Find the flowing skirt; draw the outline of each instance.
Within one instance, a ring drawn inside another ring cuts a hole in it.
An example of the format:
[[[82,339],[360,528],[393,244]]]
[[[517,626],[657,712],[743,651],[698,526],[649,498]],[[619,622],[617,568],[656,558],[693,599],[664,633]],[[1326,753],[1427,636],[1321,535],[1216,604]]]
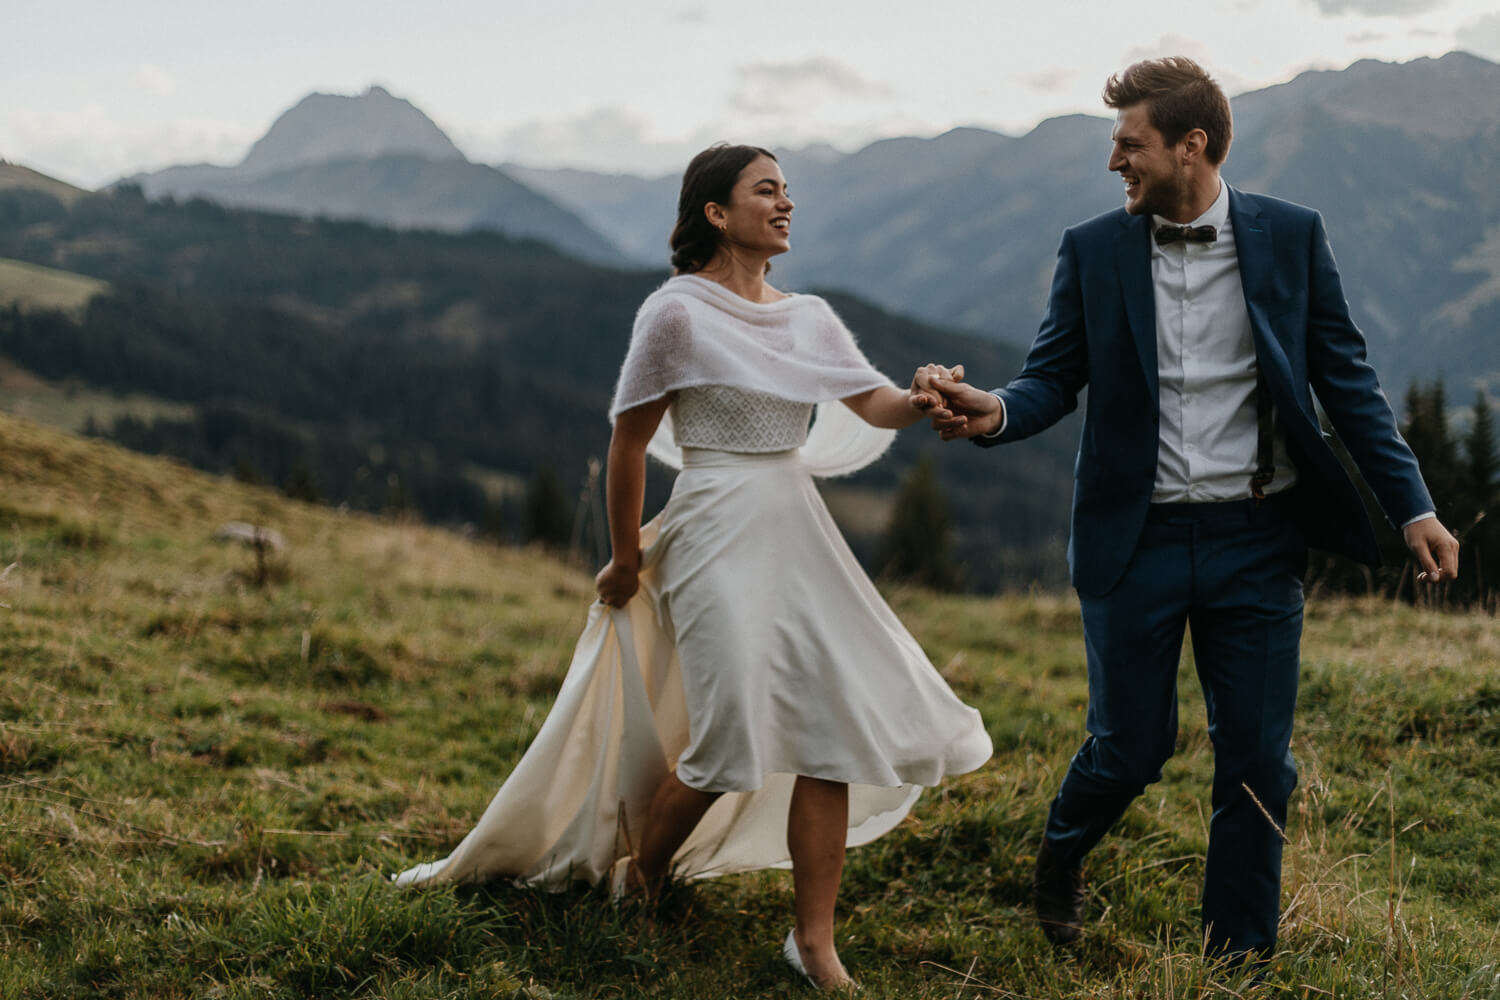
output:
[[[673,769],[689,787],[722,793],[673,859],[677,876],[696,879],[789,864],[785,821],[795,778],[804,775],[849,783],[848,846],[867,843],[894,827],[909,811],[924,785],[977,768],[991,755],[991,744],[977,712],[959,701],[856,563],[795,451],[756,455],[685,449],[685,465],[664,511],[643,529],[641,591],[621,610],[595,602],[554,706],[533,742],[471,832],[446,859],[417,866],[394,877],[399,884],[512,877],[524,884],[560,888],[575,879],[598,883],[629,850],[657,786]]]

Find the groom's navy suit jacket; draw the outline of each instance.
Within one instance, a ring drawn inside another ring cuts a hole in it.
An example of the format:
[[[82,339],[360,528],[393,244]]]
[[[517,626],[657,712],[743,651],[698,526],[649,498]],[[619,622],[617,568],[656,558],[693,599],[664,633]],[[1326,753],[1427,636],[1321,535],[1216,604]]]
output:
[[[1156,474],[1159,442],[1157,335],[1150,250],[1150,216],[1130,216],[1123,207],[1070,228],[1063,235],[1046,315],[1020,375],[997,393],[1006,405],[1004,433],[977,443],[991,445],[1022,439],[1047,428],[1076,407],[1078,393],[1087,386],[1089,397],[1076,463],[1069,565],[1075,587],[1083,594],[1103,595],[1115,587],[1133,553],[1145,522]],[[1308,544],[1374,565],[1380,561],[1376,539],[1357,490],[1325,439],[1313,404],[1314,393],[1388,518],[1399,525],[1434,508],[1413,455],[1397,429],[1392,410],[1366,357],[1366,342],[1351,319],[1320,214],[1296,204],[1231,189],[1229,208],[1241,279],[1258,359],[1276,407],[1278,425],[1297,470],[1296,503]]]

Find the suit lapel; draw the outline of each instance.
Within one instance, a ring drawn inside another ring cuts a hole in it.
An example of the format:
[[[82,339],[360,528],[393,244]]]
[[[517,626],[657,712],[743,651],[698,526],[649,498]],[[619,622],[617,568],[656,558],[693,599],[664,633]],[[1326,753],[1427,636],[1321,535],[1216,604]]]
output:
[[[1274,397],[1281,405],[1294,398],[1288,389],[1290,382],[1290,368],[1283,345],[1278,341],[1270,324],[1264,307],[1265,293],[1271,278],[1273,255],[1273,235],[1270,219],[1264,216],[1256,202],[1231,187],[1229,209],[1236,247],[1237,260],[1245,303],[1255,343],[1258,362],[1264,369]]]
[[[1116,236],[1115,253],[1128,325],[1134,340],[1147,385],[1149,398],[1156,401],[1159,389],[1155,307],[1147,217],[1125,215],[1121,221],[1121,228]]]
[[[1229,211],[1235,240],[1239,271],[1245,299],[1249,308],[1261,299],[1261,292],[1270,276],[1270,266],[1273,259],[1271,226],[1268,219],[1263,218],[1256,203],[1231,187],[1229,193]]]

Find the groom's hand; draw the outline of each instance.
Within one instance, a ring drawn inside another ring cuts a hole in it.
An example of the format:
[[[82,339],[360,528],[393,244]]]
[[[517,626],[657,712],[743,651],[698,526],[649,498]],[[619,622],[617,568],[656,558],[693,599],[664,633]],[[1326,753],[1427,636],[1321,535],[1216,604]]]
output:
[[[1430,583],[1457,579],[1459,543],[1434,516],[1413,522],[1403,529],[1404,540],[1421,568],[1417,579]]]
[[[998,397],[961,381],[962,368],[955,368],[953,378],[930,374],[926,381],[926,388],[941,395],[942,404],[928,410],[933,427],[944,441],[995,433],[1004,423],[1003,405]]]
[[[909,391],[909,404],[915,408],[930,413],[936,410],[945,408],[945,401],[942,395],[933,385],[934,380],[940,378],[955,381],[962,381],[964,369],[961,364],[950,367],[934,364],[926,364],[916,370]]]

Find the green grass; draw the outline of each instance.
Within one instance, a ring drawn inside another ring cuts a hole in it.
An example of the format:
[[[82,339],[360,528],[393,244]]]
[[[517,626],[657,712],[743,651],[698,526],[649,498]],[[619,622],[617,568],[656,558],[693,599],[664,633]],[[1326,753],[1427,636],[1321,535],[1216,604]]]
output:
[[[590,575],[533,552],[473,544],[447,532],[317,508],[4,416],[0,420],[0,993],[4,998],[439,998],[790,997],[811,995],[783,968],[778,945],[790,922],[790,877],[773,871],[676,888],[653,918],[613,910],[596,889],[550,894],[493,885],[397,891],[387,873],[444,854],[467,830],[542,721],[591,601]],[[1500,997],[1500,639],[1493,618],[1324,599],[1309,607],[1297,749],[1303,775],[1288,832],[1282,950],[1264,984],[1214,974],[1197,955],[1197,922],[1211,761],[1190,662],[1183,663],[1184,719],[1176,758],[1090,859],[1092,925],[1077,949],[1054,953],[1027,914],[1026,887],[1046,804],[1080,737],[1086,694],[1075,603],[1064,597],[952,598],[898,588],[889,597],[957,690],[983,711],[997,748],[989,766],[928,793],[898,831],[850,854],[838,925],[841,952],[869,998]],[[213,529],[228,519],[270,524],[290,539],[268,586],[257,589],[251,554],[212,542]]]

